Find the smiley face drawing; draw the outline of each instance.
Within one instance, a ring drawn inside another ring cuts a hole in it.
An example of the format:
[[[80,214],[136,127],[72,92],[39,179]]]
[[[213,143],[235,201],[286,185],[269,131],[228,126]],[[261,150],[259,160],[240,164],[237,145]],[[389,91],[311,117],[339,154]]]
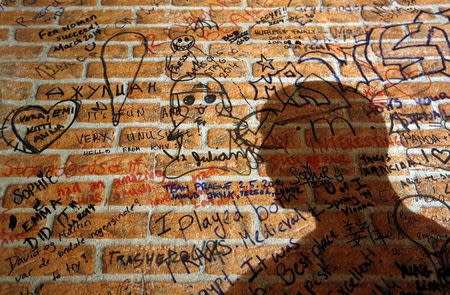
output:
[[[201,61],[203,57],[206,57],[206,54],[199,48],[195,46],[195,37],[188,35],[180,35],[172,40],[170,47],[171,47],[173,53],[170,56],[166,57],[166,68],[172,81],[185,81],[192,80],[196,77],[196,73],[199,69],[203,63]]]

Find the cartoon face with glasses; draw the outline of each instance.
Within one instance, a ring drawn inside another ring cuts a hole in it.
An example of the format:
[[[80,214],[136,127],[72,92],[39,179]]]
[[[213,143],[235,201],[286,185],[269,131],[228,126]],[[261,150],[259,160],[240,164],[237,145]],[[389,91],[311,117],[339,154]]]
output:
[[[204,136],[208,135],[208,130],[211,124],[217,125],[228,124],[236,124],[240,120],[233,116],[231,101],[222,84],[214,78],[205,74],[197,74],[195,80],[186,81],[184,80],[175,82],[170,93],[170,115],[173,127],[168,137],[168,141],[175,141],[178,148],[177,154],[173,154],[169,151],[164,150],[165,154],[170,157],[170,162],[165,169],[165,178],[178,178],[191,172],[205,169],[216,168],[241,174],[249,174],[249,167],[243,159],[248,160],[251,156],[248,152],[239,150],[238,152],[227,151],[221,153],[217,151],[220,147],[210,146],[202,146],[195,150],[189,149],[186,141],[201,143]],[[223,133],[216,136],[222,140],[229,141],[228,145],[235,145],[234,139],[231,135],[235,127],[220,129]],[[187,139],[188,130],[197,127],[197,132]]]
[[[171,118],[175,128],[184,123],[191,124],[195,123],[199,132],[201,126],[205,126],[210,118],[223,117],[232,118],[232,106],[229,98],[224,88],[219,81],[208,75],[204,74],[197,74],[195,81],[184,82],[179,80],[174,84],[171,90],[170,97]]]

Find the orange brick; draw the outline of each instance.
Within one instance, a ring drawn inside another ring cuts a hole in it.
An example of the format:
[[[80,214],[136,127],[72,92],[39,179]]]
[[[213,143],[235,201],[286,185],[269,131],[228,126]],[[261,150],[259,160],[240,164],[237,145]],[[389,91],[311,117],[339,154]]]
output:
[[[87,9],[89,10],[83,9],[85,10],[77,10],[65,11],[61,17],[59,21],[59,25],[65,25],[69,24],[78,20],[84,19],[88,16],[94,15],[97,17],[93,20],[99,24],[113,24],[119,20],[125,18],[130,18],[134,15],[131,10],[99,10]]]
[[[442,4],[442,2],[438,0],[416,0],[413,2],[410,0],[398,0],[398,2],[401,6],[402,5],[408,6],[412,4],[417,5],[427,5],[438,4]]]
[[[58,58],[65,59],[71,59],[76,58],[81,61],[85,59],[98,59],[101,54],[101,46],[97,44],[92,51],[88,52],[86,49],[86,46],[90,51],[92,47],[87,45],[85,46],[78,46],[67,49],[63,51],[59,50],[55,50],[55,46],[51,47],[48,53],[48,57]],[[128,56],[128,50],[126,46],[119,46],[109,45],[107,50],[105,52],[104,57],[108,59],[125,58]]]
[[[235,44],[211,44],[210,51],[211,55],[219,58],[224,57],[232,57],[237,58],[248,57],[259,58],[263,55],[270,58],[277,57],[289,57],[290,55],[289,49],[286,48],[282,45],[275,44],[270,46],[262,46],[259,44],[243,44],[239,45]]]
[[[289,3],[290,3],[290,7],[305,6],[318,6],[319,2],[318,0],[295,0],[291,1],[281,0],[249,0],[247,4],[251,7],[281,7],[285,6]]]
[[[137,70],[139,62],[108,62],[107,65],[108,66],[107,71],[109,78],[133,78]],[[138,78],[157,77],[161,75],[163,67],[163,64],[160,62],[143,62],[139,72],[137,76]],[[103,78],[103,68],[101,63],[96,62],[88,64],[87,77],[96,78]]]
[[[7,0],[9,1],[5,1],[1,2],[1,4],[0,8],[13,7],[17,7],[18,3],[18,1],[16,0]]]
[[[448,223],[446,218],[444,209],[436,210],[437,209],[423,210],[422,209],[421,214],[414,213],[408,209],[403,204],[399,208],[397,220],[400,228],[412,238],[419,240],[424,240],[425,245],[434,238],[445,235],[448,231]],[[384,212],[372,213],[372,221],[375,227],[379,229],[381,233],[389,239],[395,240],[406,239],[395,223],[395,218],[392,212],[388,211]],[[430,216],[425,216],[424,214],[428,214]]]
[[[428,100],[427,97],[432,101],[441,100],[441,97],[448,100],[446,93],[450,93],[450,89],[448,83],[443,83],[427,81],[421,83],[403,82],[399,84],[390,83],[393,85],[388,85],[386,90],[386,94],[390,97],[396,97],[402,99],[414,99],[417,103],[426,104]]]
[[[205,74],[209,75],[213,77],[222,78],[233,78],[244,77],[247,71],[247,67],[246,63],[238,61],[228,61],[220,62],[219,58],[216,62],[205,62],[205,68],[197,71],[196,74]],[[170,76],[170,71],[166,66],[166,76]],[[175,75],[175,78],[180,77]],[[183,76],[181,73],[180,76]],[[189,70],[192,68],[188,68]]]
[[[315,11],[312,18],[308,15],[312,15],[311,11],[289,11],[289,16],[290,22],[298,22],[303,23],[301,22],[324,23],[347,23],[360,22],[361,20],[360,12],[354,11]]]
[[[195,273],[199,271],[199,264],[196,259],[198,256],[195,246],[188,246],[178,247],[165,245],[159,246],[119,246],[106,248],[103,253],[103,272],[112,274],[115,273],[119,274],[130,273],[159,274],[179,273],[180,274]],[[228,250],[218,245],[220,252]],[[180,254],[185,259],[189,259],[189,261],[181,261]],[[133,257],[128,262],[128,257]]]
[[[53,245],[46,248],[40,247],[31,253],[30,247],[4,248],[3,246],[0,252],[1,262],[0,274],[3,276],[20,276],[24,273],[28,274],[32,277],[36,276],[51,275],[53,272],[58,273],[62,276],[85,275],[92,274],[95,260],[95,248],[91,246],[85,246],[81,245],[66,253],[63,252],[66,246],[55,246]],[[41,264],[43,256],[48,259],[49,264],[41,268],[37,267]],[[18,257],[23,259],[28,257],[27,263],[22,263],[18,262]],[[61,258],[58,253],[64,253]],[[69,268],[65,267],[68,263]]]
[[[313,37],[316,40],[324,40],[325,36],[324,32],[322,28],[317,26],[297,27],[291,26],[281,27],[265,27],[260,26],[250,29],[250,35],[252,39],[261,40],[304,40],[306,41]]]
[[[159,104],[151,103],[146,104],[142,103],[135,103],[133,104],[128,102],[123,106],[120,117],[120,123],[143,122],[154,122],[158,120]],[[80,109],[77,119],[78,122],[101,123],[107,123],[112,122],[112,113],[110,105],[104,105],[105,109],[97,110],[96,105],[92,104],[83,104]],[[118,113],[120,106],[115,106],[115,112]]]
[[[179,200],[172,201],[163,187],[164,184],[146,180],[140,180],[147,178],[146,175],[138,174],[131,174],[119,178],[115,178],[113,182],[109,203],[112,205],[131,205],[135,204],[135,199],[139,200],[140,204],[145,205],[151,205],[153,206],[161,204],[170,205],[185,205],[190,204],[190,202]]]
[[[128,6],[141,5],[156,5],[154,6],[163,5],[167,5],[169,4],[169,0],[102,0],[101,3],[103,5],[113,6],[120,5]]]
[[[398,154],[386,156],[384,151],[380,154],[372,153],[367,153],[367,158],[360,157],[359,162],[359,168],[363,177],[370,175],[376,176],[397,175],[409,175],[409,169],[414,169],[418,164],[411,160],[405,155]]]
[[[36,237],[40,229],[44,227],[46,222],[46,218],[40,218],[43,216],[36,215],[36,211],[35,213],[20,213],[10,214],[8,213],[0,215],[1,216],[0,220],[1,244],[9,242],[13,242],[17,240],[23,240],[27,238],[31,238]],[[11,214],[16,217],[17,223],[14,229],[12,231],[9,227]]]
[[[221,41],[224,37],[237,31],[242,33],[244,31],[242,27],[231,25],[222,25],[218,31],[216,27],[211,28],[207,27],[202,30],[196,30],[196,32],[192,33],[196,40],[201,41],[212,41],[216,40]],[[173,39],[181,35],[185,35],[190,29],[190,27],[186,25],[187,26],[174,26],[167,30],[168,35]]]
[[[3,60],[29,59],[38,57],[41,54],[43,47],[37,46],[29,46],[25,47],[17,46],[1,46],[0,49],[0,59]]]
[[[448,192],[450,188],[448,178],[446,178],[442,174],[441,177],[437,179],[431,179],[419,178],[416,183],[417,193],[421,195],[428,196],[432,196],[441,200],[448,201],[450,198]],[[433,201],[430,197],[427,201]]]
[[[127,147],[149,147],[153,150],[164,149],[177,149],[177,144],[175,140],[169,141],[168,138],[171,130],[164,130],[160,128],[155,128],[149,127],[145,128],[139,127],[131,127],[127,128],[123,128],[120,137],[120,146]],[[193,129],[189,129],[191,130],[186,130],[186,134],[183,138],[183,146],[190,149],[195,148],[200,148],[201,146],[200,138],[197,136],[192,136],[198,131]]]
[[[362,5],[369,6],[387,6],[391,5],[391,0],[347,0],[324,0],[323,3],[324,6],[347,6],[345,5],[354,6],[358,6]]]
[[[55,10],[53,6],[50,10],[45,13],[44,17],[40,17],[37,11],[34,12],[30,11],[2,11],[2,17],[0,20],[0,25],[13,26],[18,26],[22,27],[21,23],[26,26],[33,25],[39,25],[56,24],[55,16],[56,17],[54,12]]]
[[[104,100],[109,98],[106,86],[104,83],[67,83],[62,84],[58,83],[52,83],[48,84],[41,84],[38,89],[36,96],[36,99],[41,100],[61,100],[65,99],[92,100]],[[121,84],[115,83],[111,83],[110,86],[113,91],[113,93],[120,92],[122,88]]]
[[[81,155],[70,155],[65,166],[65,173],[72,176],[79,175],[113,175],[135,173],[142,173],[153,166],[153,154],[113,154],[111,155],[96,155],[96,157]]]
[[[65,6],[69,4],[71,5],[69,6],[92,6],[96,5],[96,1],[94,0],[75,0],[77,1],[71,0],[63,0],[58,2]],[[25,6],[43,7],[54,4],[54,0],[44,0],[40,1],[32,0],[25,0],[24,3]]]
[[[223,10],[211,10],[211,19],[217,23],[220,24],[228,23],[232,23],[236,25],[243,23],[253,23],[260,19],[263,16],[269,12],[265,10],[249,9],[245,8],[244,10],[229,10],[231,9]]]
[[[31,209],[37,198],[45,205],[50,205],[50,200],[59,199],[64,206],[68,205],[72,200],[81,205],[98,204],[102,201],[105,194],[105,184],[101,181],[98,182],[59,182],[54,184],[50,184],[45,190],[33,189],[27,189],[27,185],[23,184],[14,184],[7,187],[3,200],[3,207],[8,208],[23,207]],[[56,178],[52,178],[52,182],[58,179]]]
[[[383,79],[391,79],[395,81],[394,79],[399,79],[403,76],[398,66],[393,65],[389,65],[385,66],[381,63],[375,62],[377,63],[372,63],[373,68],[381,75],[382,75]],[[341,67],[341,74],[345,77],[361,77],[361,72],[357,68],[353,62],[352,62],[347,65]],[[404,70],[404,74],[409,75],[414,75],[421,72],[420,71],[417,64],[414,64]],[[368,78],[378,78],[377,74],[373,70],[365,71]],[[404,88],[401,84],[399,87]]]
[[[354,135],[352,129],[344,124],[344,128],[342,129],[335,128],[333,135],[330,128],[315,128],[315,138],[311,129],[307,129],[305,136],[307,145],[315,149],[325,150],[329,149],[333,150],[338,149],[346,149],[344,150],[359,148],[369,148],[371,147],[381,149],[379,150],[386,149],[390,146],[399,146],[399,141],[396,134],[388,135],[386,127],[372,128],[358,128],[354,129],[355,134]]]
[[[249,271],[248,266],[244,264],[247,259],[255,260],[257,255],[265,260],[267,268],[262,269],[258,276],[269,275],[276,275],[276,271],[273,260],[274,253],[281,252],[281,247],[252,247],[246,248],[240,245],[233,249],[232,253],[224,258],[223,261],[217,260],[207,264],[205,269],[208,274],[214,274],[218,275],[222,273],[222,271],[229,274],[248,275]],[[288,255],[283,259],[294,261],[297,257],[294,252],[292,255]],[[297,249],[298,257],[300,257],[300,250]]]
[[[0,29],[0,40],[4,40],[8,39],[9,31],[8,29]]]
[[[284,177],[293,175],[287,170],[291,167],[294,167],[302,163],[308,162],[314,170],[321,166],[330,165],[336,165],[340,167],[344,175],[354,175],[354,165],[351,159],[346,155],[339,156],[334,154],[332,155],[326,155],[312,154],[307,156],[295,155],[263,155],[264,162],[259,169],[260,176],[268,176],[272,177],[284,176]]]
[[[0,295],[17,295],[26,294],[30,293],[31,289],[31,287],[29,283],[1,283],[0,286]]]
[[[70,33],[77,32],[82,29],[87,28],[88,30],[92,23],[94,30],[90,30],[89,33],[94,31],[98,28],[94,23],[94,21],[90,21],[87,26],[81,27],[76,27],[72,30],[67,31],[63,31],[62,26],[60,27],[49,29],[34,29],[30,28],[24,29],[17,29],[15,35],[15,39],[19,42],[42,42],[43,40],[46,42],[56,42],[55,47],[61,42],[74,42],[79,37],[72,35],[70,37],[68,36]],[[101,38],[99,37],[104,35],[102,29],[102,34],[98,34],[96,38]],[[39,34],[42,30],[43,37],[41,38]],[[58,33],[53,33],[52,34],[53,30],[58,30]],[[81,36],[87,34],[87,32],[83,32]],[[67,36],[68,39],[63,39],[64,36]]]
[[[262,222],[259,228],[259,238],[266,235],[270,232],[274,233],[272,237],[275,238],[288,238],[299,239],[310,238],[311,234],[317,232],[318,224],[316,219],[307,212],[300,212],[300,213],[290,210],[289,212],[283,213],[270,213],[267,219]],[[282,207],[278,205],[278,207],[272,205],[269,207],[265,207],[268,211],[273,212],[278,209],[273,209]],[[250,232],[250,236],[254,242],[256,239],[256,234]],[[260,212],[261,216],[265,216],[265,214]],[[321,225],[323,225],[323,221],[321,217]],[[250,245],[249,241],[245,241]],[[263,213],[263,210],[259,211]]]
[[[142,292],[149,294],[159,294],[168,290],[174,294],[182,294],[188,290],[193,290],[196,292],[204,292],[210,289],[215,285],[214,281],[208,281],[195,283],[167,282],[147,282],[126,280],[124,281],[104,281],[88,283],[43,283],[41,294],[49,295],[54,294],[81,295],[98,294],[105,294],[119,292],[126,290],[132,294],[138,294]],[[240,295],[244,289],[246,284],[235,282],[233,287],[230,285],[226,286],[224,285],[220,287],[222,291],[226,291],[230,295]]]
[[[365,249],[363,253],[370,256],[373,261],[370,268],[366,274],[400,275],[401,274],[399,270],[395,265],[395,261],[406,264],[410,264],[411,256],[415,258],[415,263],[421,263],[425,265],[429,264],[427,260],[419,249],[406,246],[391,246],[391,245],[386,248],[385,246],[377,246]],[[343,248],[339,247],[332,247],[325,253],[324,257],[325,261],[330,261],[330,265],[339,265],[338,273],[344,273],[354,265],[359,265],[364,261],[364,257],[361,251],[355,251],[350,247]],[[368,254],[370,249],[375,255]],[[356,252],[352,256],[351,252]],[[399,255],[395,255],[394,253],[400,253]]]
[[[31,83],[27,82],[19,82],[13,81],[1,80],[0,83],[0,98],[5,99],[14,99],[21,100],[26,99],[30,96],[32,91],[32,87]]]
[[[125,289],[133,294],[138,294],[142,288],[141,284],[140,282],[118,281],[105,281],[101,280],[103,281],[88,283],[71,283],[67,282],[61,283],[47,283],[43,284],[40,294],[56,294],[77,295],[100,294],[107,294],[107,292],[119,292]]]
[[[327,78],[332,78],[333,73],[330,70],[325,63],[320,62],[316,61],[306,61],[299,64],[288,64],[284,62],[276,62],[272,63],[273,67],[277,70],[267,70],[267,67],[262,73],[262,68],[261,64],[253,63],[253,76],[258,77],[269,74],[274,74],[282,69],[287,65],[286,69],[284,69],[280,75],[280,77],[285,78],[283,74],[290,70],[298,77],[298,73],[302,73],[306,77],[312,74],[316,75],[324,79]],[[291,85],[285,88],[293,87],[295,85]],[[275,77],[275,82],[277,79]],[[316,84],[321,84],[320,82]],[[277,75],[274,76],[277,77]]]
[[[114,143],[114,129],[97,128],[99,129],[69,129],[64,137],[52,144],[51,148],[56,149],[94,149],[109,148],[113,147]]]
[[[0,155],[0,165],[1,169],[0,176],[5,177],[16,177],[20,176],[29,177],[34,177],[41,171],[46,171],[51,168],[55,167],[59,167],[60,163],[60,155]]]
[[[142,24],[148,24],[171,23],[181,23],[188,24],[198,19],[205,19],[206,13],[202,10],[188,10],[184,11],[180,10],[158,9],[155,9],[145,13],[145,11],[138,11],[137,15],[138,17],[137,23]]]
[[[1,74],[4,77],[8,77],[27,78],[40,80],[41,79],[47,80],[52,79],[62,79],[77,78],[81,77],[82,70],[83,64],[72,63],[62,62],[64,63],[46,62],[39,63],[37,62],[23,62],[19,63],[1,63],[3,70]]]
[[[408,22],[412,22],[419,12],[419,10],[412,8],[405,9],[403,8],[398,8],[396,9],[374,9],[372,10],[364,9],[361,14],[363,19],[366,21],[375,22],[384,22],[389,23],[393,22],[397,23],[404,22],[404,23]]]
[[[251,216],[247,213],[235,211],[230,212],[227,210],[223,213],[208,213],[196,212],[195,209],[193,213],[176,213],[168,212],[152,214],[150,218],[150,234],[154,236],[159,236],[163,238],[206,239],[228,239],[239,238],[239,232],[243,232],[244,230],[251,231]],[[165,221],[165,228],[162,227],[162,221]],[[169,231],[165,232],[166,229],[170,229]]]
[[[431,148],[437,145],[438,146],[445,145],[450,137],[450,133],[448,130],[441,128],[442,129],[424,130],[416,130],[409,132],[403,132],[399,133],[401,142],[404,147],[409,148],[416,147]]]
[[[350,26],[346,27],[333,26],[329,29],[335,39],[341,39],[345,41],[348,40],[354,40],[356,36],[361,36],[366,34],[366,33],[372,28],[368,26],[364,27],[359,26],[359,27]]]
[[[225,1],[225,3],[219,2],[221,1],[215,1],[201,0],[190,2],[192,1],[178,0],[173,0],[171,5],[178,6],[221,6],[225,7],[234,6],[241,6],[241,1],[235,0]]]
[[[150,44],[153,40],[156,41],[170,41],[167,28],[157,27],[152,27],[151,29],[147,28],[133,28],[133,32],[139,33],[145,36]],[[96,36],[96,40],[101,41],[105,41],[109,39],[114,35],[118,33],[123,32],[123,29],[117,28],[106,28],[102,30],[102,34]],[[135,34],[122,34],[111,40],[116,41],[124,41],[143,42],[142,37]]]
[[[225,113],[218,115],[218,113],[215,109],[211,107],[207,107],[203,113],[202,117],[207,124],[237,123],[236,119],[231,117]],[[247,105],[237,105],[232,107],[232,115],[237,118],[242,117],[249,113],[249,109]],[[161,123],[171,123],[172,119],[169,114],[170,114],[170,107],[166,106],[162,106],[160,111],[161,119]],[[182,122],[185,124],[191,124],[195,122],[196,117],[194,111],[190,108],[190,112],[187,118]],[[179,120],[176,115],[174,115],[174,119]]]
[[[136,207],[135,205],[134,207],[130,207],[121,212],[95,213],[90,214],[77,223],[83,225],[81,228],[70,228],[71,220],[77,220],[76,213],[68,214],[68,222],[64,218],[60,218],[63,225],[55,220],[53,227],[53,237],[66,238],[105,239],[144,238],[147,236],[147,229],[148,213],[140,212],[132,212]]]
[[[255,91],[253,87],[248,83],[236,82],[227,82],[223,81],[222,84],[227,94],[230,99],[252,99],[254,95]]]
[[[264,139],[264,145],[269,146],[271,150],[282,149],[298,149],[302,146],[301,143],[300,136],[295,128],[276,128],[276,127],[272,130],[271,135],[267,137],[268,129],[262,129],[256,137],[254,142],[261,143]],[[213,129],[208,131],[208,146],[211,148],[228,148],[230,145],[230,140],[227,136],[227,132],[222,129]],[[231,143],[231,148],[237,148],[238,146],[233,140]],[[245,138],[248,140],[250,138]],[[242,146],[245,147],[245,144]]]
[[[148,99],[159,98],[163,100],[170,100],[170,90],[173,84],[169,82],[154,81],[156,82],[143,82],[135,83],[132,87],[132,83],[128,83],[128,88],[130,92],[128,98],[133,99]]]
[[[157,57],[164,58],[171,56],[173,60],[177,60],[183,56],[186,53],[182,51],[173,52],[171,45],[171,42],[154,42],[154,40],[150,35],[148,38],[148,52],[146,57],[159,58]],[[143,45],[138,45],[133,48],[133,57],[139,58],[143,55],[144,49]],[[206,52],[204,45],[197,43],[191,51],[195,51],[195,55],[198,54],[198,58],[204,54],[199,51]]]
[[[439,107],[440,112],[443,118],[444,119],[448,119],[450,116],[450,104],[441,104]],[[446,122],[448,121],[446,120],[445,120]]]

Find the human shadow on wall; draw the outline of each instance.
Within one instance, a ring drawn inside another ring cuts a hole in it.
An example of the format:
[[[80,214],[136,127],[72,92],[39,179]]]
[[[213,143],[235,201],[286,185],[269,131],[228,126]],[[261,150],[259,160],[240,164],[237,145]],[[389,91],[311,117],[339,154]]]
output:
[[[403,165],[408,166],[406,155],[392,156],[388,154],[388,148],[393,137],[389,135],[384,116],[368,112],[373,103],[355,90],[338,83],[317,79],[278,89],[264,106],[241,120],[236,130],[236,137],[245,145],[258,149],[263,162],[259,170],[260,176],[269,177],[278,191],[271,206],[264,209],[257,203],[251,203],[260,220],[259,232],[247,233],[240,236],[247,246],[240,261],[241,277],[224,293],[229,294],[446,294],[449,287],[449,229],[429,218],[430,212],[438,216],[448,216],[450,209],[448,205],[431,195],[416,195],[413,185],[401,186],[399,182],[390,182],[386,171],[393,168],[392,174],[404,172]],[[443,208],[419,214],[408,209],[407,205],[425,200]],[[289,239],[289,243],[263,249],[264,241],[270,241],[270,237]],[[290,211],[288,215],[275,217],[283,209]],[[254,118],[259,118],[259,124],[251,125]],[[294,186],[299,190],[285,190]]]

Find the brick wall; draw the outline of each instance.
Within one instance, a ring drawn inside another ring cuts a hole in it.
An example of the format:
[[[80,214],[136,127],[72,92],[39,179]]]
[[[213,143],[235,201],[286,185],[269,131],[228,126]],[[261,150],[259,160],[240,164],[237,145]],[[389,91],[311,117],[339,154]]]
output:
[[[450,49],[449,32],[450,5],[443,0],[92,0],[4,0],[0,2],[0,178],[1,211],[0,216],[0,294],[446,294],[449,286],[449,195],[450,163],[449,101]]]

